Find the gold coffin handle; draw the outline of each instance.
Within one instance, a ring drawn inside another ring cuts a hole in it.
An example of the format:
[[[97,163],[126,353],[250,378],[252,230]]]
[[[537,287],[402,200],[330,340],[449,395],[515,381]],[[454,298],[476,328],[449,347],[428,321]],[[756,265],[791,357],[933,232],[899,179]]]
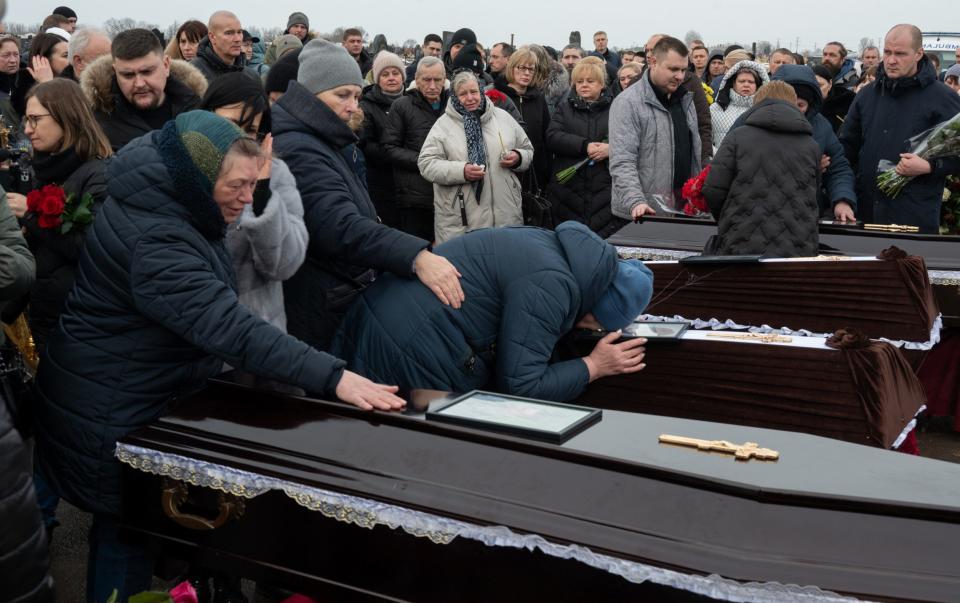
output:
[[[197,515],[180,512],[180,506],[187,500],[188,494],[187,485],[182,481],[164,478],[161,499],[161,505],[165,515],[178,524],[188,529],[205,531],[216,529],[226,524],[232,519],[238,519],[243,516],[245,509],[244,501],[240,498],[226,493],[220,493],[218,507],[219,512],[216,518],[210,519]]]

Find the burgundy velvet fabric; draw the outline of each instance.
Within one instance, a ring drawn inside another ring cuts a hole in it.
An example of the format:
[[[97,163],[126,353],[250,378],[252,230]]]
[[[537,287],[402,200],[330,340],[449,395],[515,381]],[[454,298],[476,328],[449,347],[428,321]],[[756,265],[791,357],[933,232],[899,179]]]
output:
[[[925,342],[939,312],[922,257],[908,256],[897,260],[866,262],[805,262],[744,264],[720,266],[686,266],[678,264],[648,264],[655,276],[653,298],[645,312],[654,315],[723,320],[731,319],[740,324],[753,326],[768,325],[775,328],[805,329],[821,333],[831,333],[841,327],[852,327],[873,338]]]
[[[674,343],[647,344],[646,369],[638,373],[604,378],[591,383],[576,403],[604,408],[802,432],[877,447],[889,448],[925,402],[922,387],[898,349],[886,343],[870,342],[865,348],[834,351],[771,345],[686,340]],[[587,353],[592,346],[584,343],[580,353]]]
[[[928,407],[927,412],[933,416],[954,416],[954,430],[960,431],[960,329],[949,329],[941,332],[941,341],[926,357],[918,373],[919,378],[925,389],[928,399]]]

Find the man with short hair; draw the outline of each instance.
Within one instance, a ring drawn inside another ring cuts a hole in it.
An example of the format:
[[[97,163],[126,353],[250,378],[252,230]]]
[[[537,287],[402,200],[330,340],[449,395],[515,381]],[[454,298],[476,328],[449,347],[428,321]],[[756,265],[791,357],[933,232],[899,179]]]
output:
[[[622,66],[622,62],[618,54],[609,50],[608,45],[608,38],[606,32],[602,31],[598,31],[593,35],[593,40],[595,48],[595,53],[602,58],[616,70]]]
[[[111,40],[105,32],[92,28],[83,28],[73,33],[68,44],[68,60],[70,64],[60,73],[60,77],[64,77],[78,81],[84,70],[99,57],[110,54],[111,50]]]
[[[514,47],[506,42],[500,42],[492,46],[490,53],[490,59],[488,65],[488,71],[490,75],[495,78],[504,72],[507,64],[514,51]]]
[[[444,87],[446,76],[445,66],[441,60],[435,57],[422,57],[415,74],[416,88],[393,103],[389,114],[381,142],[382,148],[388,162],[393,166],[399,229],[429,241],[434,240],[434,198],[433,185],[421,176],[418,165],[419,153],[427,136],[434,124],[443,114],[450,94]]]
[[[907,151],[905,141],[960,113],[960,96],[939,80],[922,47],[921,29],[909,24],[899,24],[885,35],[882,66],[878,69],[877,79],[856,95],[838,136],[845,149],[847,158],[853,163],[857,177],[858,217],[867,223],[896,224],[917,226],[923,234],[939,234],[940,209],[946,176],[960,174],[960,158],[948,157],[928,160]],[[882,159],[895,163],[898,175],[913,177],[895,197],[891,197],[877,188],[878,165]]]
[[[428,56],[441,57],[443,53],[443,39],[437,34],[431,33],[426,35],[421,46],[422,58]],[[406,82],[414,82],[416,75],[416,70],[420,60],[419,58],[415,62],[406,67]]]
[[[636,55],[636,52],[632,50],[625,50],[622,52],[621,59],[622,63],[629,63],[633,62]]]
[[[75,11],[68,7],[64,6],[59,6],[53,10],[52,14],[64,17],[66,21],[58,27],[61,27],[69,33],[72,34],[76,31],[78,17]]]
[[[245,60],[248,66],[253,59],[254,45],[260,42],[260,38],[253,35],[244,28],[242,31],[242,49]]]
[[[51,14],[44,19],[40,27],[41,32],[54,34],[59,36],[68,42],[72,34],[66,29],[70,26],[68,18],[58,14]]]
[[[699,75],[704,73],[709,55],[708,50],[702,46],[698,46],[691,49],[690,54],[690,60],[694,73]]]
[[[360,68],[361,72],[365,76],[372,68],[372,59],[367,51],[364,47],[363,38],[363,34],[358,28],[349,28],[343,31],[342,40],[342,45],[357,62]]]
[[[191,62],[204,76],[210,82],[222,75],[233,72],[245,71],[246,67],[246,58],[243,53],[243,31],[240,21],[236,15],[228,11],[217,11],[210,16],[208,23],[208,35],[200,41],[197,51],[197,56]]]
[[[860,81],[857,65],[853,60],[847,58],[847,51],[842,43],[834,41],[825,45],[823,49],[822,64],[828,68],[834,76],[833,79],[833,85],[842,87],[850,90],[854,90]]]
[[[287,27],[284,33],[294,35],[300,39],[303,44],[307,43],[313,37],[309,31],[309,18],[302,12],[293,12],[288,19]]]
[[[676,209],[679,191],[687,180],[701,171],[701,143],[693,97],[682,85],[688,71],[688,50],[680,40],[665,35],[653,46],[647,69],[638,82],[616,97],[610,111],[610,171],[612,179],[611,211],[622,219],[636,219],[646,214],[655,214],[655,205]]]
[[[571,74],[574,67],[578,63],[584,58],[584,50],[577,45],[571,44],[564,47],[561,52],[561,63],[566,69],[568,74]]]
[[[81,85],[91,104],[95,115],[114,149],[118,150],[135,138],[161,127],[168,121],[181,113],[196,108],[207,86],[206,80],[197,69],[182,61],[170,61],[156,36],[147,29],[131,29],[118,34],[111,45],[111,56],[100,57],[82,72]]]
[[[769,73],[772,77],[782,65],[789,64],[797,64],[792,52],[784,48],[778,48],[771,53],[769,60]]]
[[[861,60],[864,72],[867,68],[879,66],[880,62],[880,52],[877,46],[869,46],[864,48],[863,52],[861,54]]]

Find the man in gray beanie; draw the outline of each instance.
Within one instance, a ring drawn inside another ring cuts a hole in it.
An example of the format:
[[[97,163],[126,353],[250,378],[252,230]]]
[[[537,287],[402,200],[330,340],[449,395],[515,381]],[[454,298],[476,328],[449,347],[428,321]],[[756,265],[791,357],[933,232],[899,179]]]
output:
[[[357,62],[345,49],[322,40],[314,40],[305,45],[299,55],[297,79],[272,107],[274,150],[285,159],[297,182],[304,206],[304,218],[311,242],[307,260],[296,274],[284,283],[284,299],[289,333],[322,350],[328,349],[335,331],[357,295],[383,272],[389,272],[402,278],[419,279],[444,303],[459,309],[464,299],[458,273],[451,263],[429,251],[428,241],[386,226],[378,218],[375,206],[369,195],[362,155],[356,147],[357,137],[347,124],[359,113],[358,101],[364,82]]]
[[[286,28],[285,33],[295,35],[305,44],[313,38],[309,37],[309,19],[303,12],[294,12],[289,16]]]

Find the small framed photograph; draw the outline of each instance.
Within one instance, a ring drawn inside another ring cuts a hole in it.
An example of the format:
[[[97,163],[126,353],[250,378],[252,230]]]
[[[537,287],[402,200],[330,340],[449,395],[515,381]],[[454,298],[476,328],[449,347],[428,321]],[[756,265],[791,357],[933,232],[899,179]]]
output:
[[[645,338],[649,341],[678,341],[682,335],[689,327],[689,323],[685,322],[633,322],[622,330],[624,338]]]
[[[493,431],[559,444],[601,419],[602,410],[475,390],[426,413],[426,419]]]

